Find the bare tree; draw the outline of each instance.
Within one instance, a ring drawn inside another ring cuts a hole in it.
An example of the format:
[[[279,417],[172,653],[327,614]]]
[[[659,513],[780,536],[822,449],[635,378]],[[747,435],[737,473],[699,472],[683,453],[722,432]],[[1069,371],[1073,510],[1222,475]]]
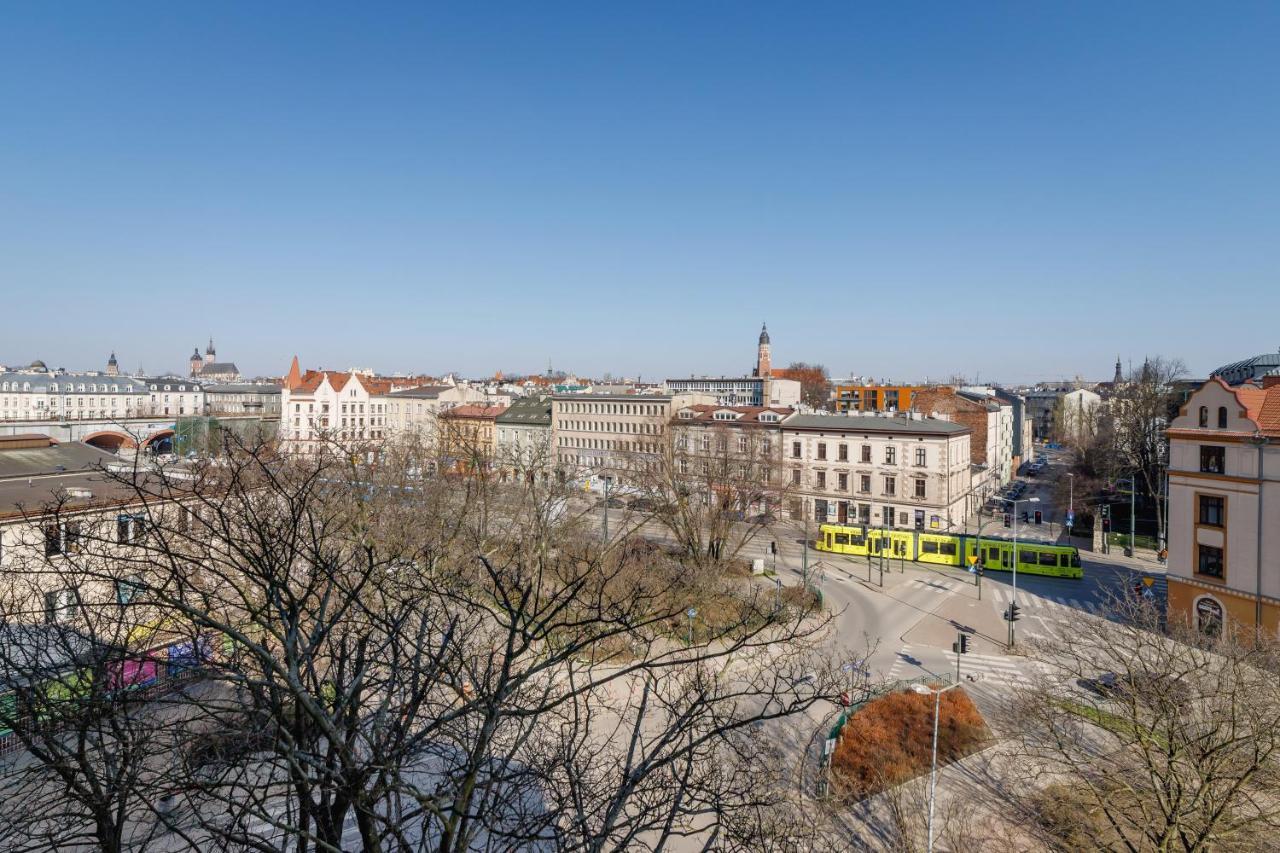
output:
[[[677,545],[683,562],[698,569],[710,569],[738,559],[763,530],[775,521],[790,488],[782,462],[781,432],[762,424],[737,425],[730,422],[682,423],[677,419],[658,440],[656,454],[635,454],[627,458],[620,475],[629,488],[640,497],[631,504],[639,510],[638,520],[656,528]]]
[[[210,461],[142,477],[106,471],[146,530],[122,543],[107,530],[85,530],[76,551],[47,566],[88,591],[126,576],[141,608],[129,617],[156,639],[198,650],[202,682],[181,697],[183,747],[152,783],[130,789],[144,802],[121,813],[125,821],[160,811],[162,827],[196,848],[290,850],[660,849],[681,836],[742,850],[786,844],[804,830],[781,784],[778,757],[760,726],[793,717],[837,695],[841,679],[818,650],[827,622],[743,579],[700,577],[685,561],[632,539],[602,542],[562,507],[569,496],[556,478],[498,477],[477,488],[479,470],[428,476],[429,462],[404,449],[393,464],[346,451],[282,459],[267,445],[244,445]],[[489,525],[471,522],[486,511]]]
[[[1178,622],[1161,631],[1159,614],[1148,605],[1119,601],[1115,620],[1087,619],[1075,622],[1069,639],[1042,642],[1033,653],[1051,670],[1040,684],[1019,696],[1013,709],[1021,727],[1017,760],[1025,785],[1039,792],[1024,799],[1030,813],[1040,815],[1053,844],[1066,846],[1087,838],[1089,846],[1109,850],[1251,850],[1280,829],[1280,688],[1277,684],[1277,648],[1272,641],[1241,643],[1233,631],[1214,639]]]
[[[1167,541],[1164,519],[1164,478],[1167,467],[1167,443],[1164,435],[1170,412],[1180,398],[1175,382],[1187,372],[1181,360],[1156,357],[1146,360],[1141,368],[1131,372],[1129,379],[1118,388],[1109,406],[1119,465],[1133,476],[1135,486],[1151,499],[1155,508],[1158,537],[1161,542]]]

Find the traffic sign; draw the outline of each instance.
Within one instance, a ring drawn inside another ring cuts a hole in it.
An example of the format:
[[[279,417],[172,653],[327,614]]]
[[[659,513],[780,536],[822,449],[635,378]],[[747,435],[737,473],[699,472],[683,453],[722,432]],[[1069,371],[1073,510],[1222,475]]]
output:
[[[1154,585],[1154,578],[1149,576],[1145,576],[1141,579],[1144,585],[1149,588]]]
[[[1074,512],[1068,512],[1066,516],[1065,523],[1067,527],[1074,527]]]
[[[975,565],[978,561],[979,557],[975,554],[976,555],[970,555],[968,558],[970,565]]]

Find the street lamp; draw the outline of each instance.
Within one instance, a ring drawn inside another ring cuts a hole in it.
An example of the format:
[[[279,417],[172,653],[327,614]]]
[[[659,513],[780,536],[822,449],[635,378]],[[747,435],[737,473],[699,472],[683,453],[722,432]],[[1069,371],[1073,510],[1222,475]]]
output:
[[[687,610],[686,614],[688,618],[688,646],[692,647],[692,638],[693,622],[697,615],[697,612],[696,608],[691,607]]]
[[[1012,618],[1017,602],[1017,569],[1019,560],[1018,541],[1018,503],[1036,503],[1040,501],[1039,497],[1031,497],[1019,500],[1012,500],[1013,508],[1013,532],[1012,579],[1012,601],[1009,614]],[[1015,643],[1015,634],[1014,621],[1010,617],[1008,634],[1009,640],[1008,644],[1011,649]]]
[[[1069,479],[1069,502],[1068,517],[1073,522],[1068,526],[1069,532],[1069,537],[1073,535],[1073,529],[1074,513],[1073,504],[1074,482],[1074,473],[1068,471],[1067,475]]]
[[[933,853],[933,822],[936,784],[937,748],[939,725],[940,699],[942,693],[960,686],[959,681],[947,686],[934,689],[923,683],[913,683],[910,688],[919,695],[933,695],[935,699],[932,751],[932,763],[930,779],[929,808],[927,825],[928,831],[927,853]]]
[[[609,493],[610,487],[613,477],[605,474],[602,478],[604,485],[603,518],[603,538],[607,544],[609,535],[608,529],[609,515]]]

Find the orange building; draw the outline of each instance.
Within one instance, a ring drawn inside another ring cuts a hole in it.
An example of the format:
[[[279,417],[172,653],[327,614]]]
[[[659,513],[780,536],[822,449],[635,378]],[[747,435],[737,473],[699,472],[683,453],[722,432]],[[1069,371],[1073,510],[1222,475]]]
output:
[[[842,413],[852,411],[872,412],[879,411],[906,411],[913,408],[915,394],[925,390],[928,386],[859,385],[835,385],[833,391],[835,410]]]

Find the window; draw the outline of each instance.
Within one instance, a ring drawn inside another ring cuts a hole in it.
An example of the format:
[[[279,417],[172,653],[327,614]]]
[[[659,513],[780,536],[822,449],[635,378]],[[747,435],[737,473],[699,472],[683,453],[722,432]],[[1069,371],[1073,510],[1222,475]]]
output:
[[[748,441],[746,435],[742,435],[738,437],[737,445],[739,453],[746,453],[748,449]]]
[[[885,448],[885,464],[892,465],[896,463],[896,448],[891,445]]]
[[[761,441],[761,450],[763,455],[768,455],[771,451],[771,440],[768,438],[763,438]]]
[[[848,445],[843,443],[838,446],[838,460],[842,462],[848,462]]]
[[[927,450],[923,446],[915,449],[915,464],[918,466],[923,467],[927,465]]]
[[[1198,419],[1198,426],[1201,428],[1207,428],[1209,424],[1209,411],[1207,406],[1202,406],[1199,408]]]
[[[1224,472],[1225,447],[1201,445],[1200,450],[1200,472],[1219,474]]]
[[[827,459],[826,444],[820,441],[817,445],[817,459],[824,461]]]
[[[872,460],[872,449],[870,445],[863,444],[861,448],[861,461],[864,463],[870,463]]]
[[[844,492],[848,490],[848,476],[845,472],[838,474],[838,487],[839,491]]]
[[[1201,598],[1196,604],[1197,629],[1207,637],[1216,638],[1221,636],[1224,615],[1222,607],[1216,600],[1209,598]]]
[[[915,497],[923,500],[926,496],[926,481],[923,479],[916,479],[914,484],[915,490],[914,488]]]
[[[860,487],[859,491],[863,493],[871,493],[871,475],[860,475]]]
[[[802,447],[801,442],[795,440],[792,444],[792,458],[798,459],[802,457]]]
[[[135,543],[141,539],[144,528],[145,517],[141,515],[118,515],[117,520],[117,542],[123,544]]]
[[[1217,426],[1220,429],[1226,429],[1228,422],[1228,412],[1226,407],[1218,407]]]
[[[892,496],[896,494],[896,481],[894,477],[890,476],[886,476],[884,479],[884,494],[888,496]]]
[[[70,587],[45,593],[45,605],[46,621],[51,624],[64,623],[71,620],[79,600],[78,592]]]
[[[800,499],[791,499],[789,507],[789,513],[792,519],[801,519],[803,515],[802,502]]]
[[[1222,579],[1224,570],[1223,561],[1223,549],[1197,543],[1198,559],[1197,574]]]
[[[127,605],[135,599],[142,590],[141,578],[134,576],[130,578],[115,581],[115,595],[117,604],[122,605]]]
[[[79,523],[70,521],[46,527],[44,532],[45,540],[45,556],[74,553],[78,548],[78,542],[80,531]]]
[[[798,486],[801,484],[801,471],[798,469],[792,469],[792,484]]]
[[[836,533],[834,536],[834,541],[836,545],[849,545],[849,535],[845,533]]]
[[[1222,528],[1224,522],[1225,498],[1219,496],[1199,495],[1199,524]]]
[[[938,554],[938,543],[930,541],[922,541],[921,546],[922,552],[928,554]]]
[[[1039,562],[1041,566],[1052,567],[1056,567],[1058,563],[1058,555],[1054,553],[1044,552],[1039,553]]]
[[[816,473],[816,485],[818,489],[826,489],[826,472],[820,471]]]

